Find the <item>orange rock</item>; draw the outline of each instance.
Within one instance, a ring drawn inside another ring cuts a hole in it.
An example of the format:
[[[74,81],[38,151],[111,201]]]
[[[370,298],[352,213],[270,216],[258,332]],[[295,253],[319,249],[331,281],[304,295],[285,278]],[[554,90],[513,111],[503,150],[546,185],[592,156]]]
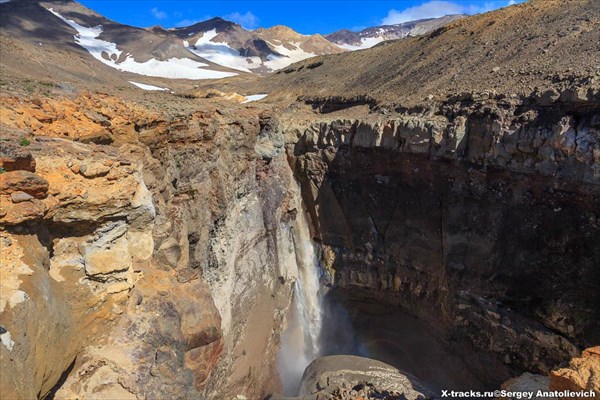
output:
[[[42,218],[47,210],[45,205],[42,201],[35,199],[28,201],[16,203],[12,202],[10,196],[0,196],[0,225],[11,226],[17,225],[24,222]]]
[[[18,171],[12,171],[0,174],[0,193],[7,195],[19,191],[24,192],[38,199],[45,198],[48,191],[48,181],[32,172],[20,170]]]
[[[582,356],[571,360],[569,367],[551,371],[550,376],[550,389],[559,391],[566,390],[580,391],[583,390],[592,390],[596,393],[596,397],[600,397],[600,346],[596,346],[583,351]]]
[[[0,109],[0,119],[4,124],[14,128],[31,130],[37,135],[63,137],[97,143],[107,144],[113,142],[113,136],[120,142],[136,142],[138,133],[136,127],[152,126],[151,130],[158,129],[158,122],[165,122],[163,117],[136,104],[125,102],[118,98],[101,94],[85,94],[75,99],[38,99],[28,100],[12,98],[2,98]]]

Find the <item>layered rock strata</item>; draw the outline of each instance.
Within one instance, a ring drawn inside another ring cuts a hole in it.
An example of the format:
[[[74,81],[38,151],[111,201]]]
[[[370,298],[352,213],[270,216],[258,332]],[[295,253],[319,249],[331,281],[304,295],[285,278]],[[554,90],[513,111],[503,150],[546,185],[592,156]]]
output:
[[[242,395],[255,399],[280,388],[274,362],[297,270],[291,231],[301,204],[285,155],[263,161],[254,148],[261,122],[258,110],[216,111],[213,106],[189,115],[171,116],[155,113],[108,96],[85,95],[74,99],[39,99],[2,102],[3,139],[0,150],[3,171],[0,175],[0,219],[2,242],[2,308],[0,313],[2,373],[2,398],[165,398],[224,398]],[[74,106],[77,113],[59,111]]]
[[[335,290],[348,301],[347,305],[360,304],[390,305],[387,310],[402,310],[428,322],[449,351],[460,352],[472,367],[471,383],[492,388],[511,376],[526,371],[546,373],[578,354],[580,348],[599,342],[598,309],[600,250],[597,239],[600,235],[600,104],[597,93],[593,89],[551,94],[537,92],[526,98],[508,98],[486,94],[469,94],[418,109],[362,114],[352,109],[322,115],[282,114],[272,142],[285,141],[314,225],[314,236],[323,249],[323,262],[335,278]],[[410,365],[399,365],[409,372]],[[343,118],[354,113],[355,119]]]
[[[32,398],[155,397],[259,398],[279,389],[275,359],[297,271],[291,232],[302,206],[290,167],[299,181],[326,269],[332,277],[333,292],[346,302],[357,324],[377,307],[417,316],[448,353],[457,354],[470,373],[459,377],[463,385],[493,386],[524,371],[547,373],[600,339],[597,312],[600,218],[600,124],[597,92],[537,93],[526,99],[471,94],[410,110],[364,112],[353,108],[324,114],[307,113],[300,105],[283,112],[202,103],[202,111],[170,116],[103,95],[88,95],[67,99],[6,99],[1,106],[4,139],[1,143],[0,208],[2,263],[0,326],[3,396]],[[413,372],[390,351],[388,362]],[[434,379],[424,370],[420,380]]]

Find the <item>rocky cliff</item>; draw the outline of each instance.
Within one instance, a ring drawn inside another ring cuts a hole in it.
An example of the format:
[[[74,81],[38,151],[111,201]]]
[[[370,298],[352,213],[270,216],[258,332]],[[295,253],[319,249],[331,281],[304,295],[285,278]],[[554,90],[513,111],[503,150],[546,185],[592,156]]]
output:
[[[301,204],[284,154],[266,161],[256,155],[254,145],[261,126],[260,110],[240,108],[227,113],[210,107],[192,114],[169,116],[107,96],[89,94],[71,98],[4,99],[1,111],[3,125],[0,223],[2,227],[2,301],[1,318],[2,398],[158,398],[166,395],[179,398],[235,396],[239,393],[254,399],[279,388],[274,360],[297,269],[290,232]]]
[[[291,112],[280,116],[278,132],[284,139],[314,225],[314,237],[323,249],[322,263],[330,269],[335,289],[354,315],[356,327],[371,321],[364,329],[371,340],[382,340],[381,334],[401,348],[405,333],[396,331],[392,314],[399,309],[425,320],[451,354],[459,353],[472,376],[459,378],[468,385],[494,386],[517,372],[530,371],[546,373],[574,355],[583,347],[599,342],[598,309],[600,250],[598,245],[600,201],[600,116],[597,92],[591,90],[580,96],[569,90],[520,98],[471,93],[417,109],[392,112],[358,112],[356,107],[319,115]],[[410,371],[419,362],[407,360],[405,350],[396,353],[388,349],[378,354],[382,359]],[[440,384],[444,378],[429,375]],[[374,323],[372,315],[384,315]]]
[[[536,93],[524,98],[471,93],[409,109],[383,110],[374,105],[344,104],[345,99],[323,99],[321,104],[295,105],[285,110],[193,99],[195,111],[173,113],[99,94],[4,98],[0,110],[3,126],[0,218],[2,242],[2,298],[0,317],[2,396],[33,398],[153,398],[168,394],[173,397],[258,398],[280,389],[275,360],[298,269],[292,232],[303,201],[311,217],[312,232],[330,278],[331,294],[342,300],[365,343],[381,341],[396,343],[393,351],[372,347],[370,354],[417,376],[433,388],[443,384],[492,387],[525,371],[546,374],[598,341],[598,281],[600,219],[600,128],[598,91],[591,89]],[[462,368],[457,372],[448,364],[442,378],[425,351],[406,358],[407,331],[424,332],[427,344]]]

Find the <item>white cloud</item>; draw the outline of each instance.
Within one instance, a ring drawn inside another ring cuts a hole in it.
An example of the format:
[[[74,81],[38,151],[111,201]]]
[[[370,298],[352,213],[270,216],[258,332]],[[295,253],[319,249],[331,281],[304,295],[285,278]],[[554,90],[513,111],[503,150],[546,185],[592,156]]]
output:
[[[200,18],[196,19],[191,19],[187,18],[179,21],[174,24],[173,26],[177,28],[187,27],[195,24],[201,22],[203,22],[212,18],[212,16],[210,15],[205,15]]]
[[[474,14],[486,12],[507,5],[505,1],[500,2],[499,0],[485,2],[477,1],[471,4],[459,4],[453,1],[437,0],[432,0],[419,5],[405,9],[400,11],[393,9],[389,11],[387,16],[381,21],[382,25],[389,25],[398,24],[411,21],[428,18],[436,18],[453,14]],[[523,1],[509,0],[508,6]]]
[[[237,12],[222,16],[225,19],[237,23],[243,27],[243,28],[251,30],[258,26],[259,20],[252,12],[249,11],[244,14]]]
[[[382,22],[383,25],[392,25],[425,18],[434,18],[452,14],[459,14],[464,12],[464,7],[455,3],[447,1],[434,0],[420,5],[408,8],[402,11],[398,11],[394,9],[390,10]]]
[[[166,19],[168,16],[166,12],[162,11],[155,7],[150,10],[151,14],[157,19],[162,20],[162,19]]]

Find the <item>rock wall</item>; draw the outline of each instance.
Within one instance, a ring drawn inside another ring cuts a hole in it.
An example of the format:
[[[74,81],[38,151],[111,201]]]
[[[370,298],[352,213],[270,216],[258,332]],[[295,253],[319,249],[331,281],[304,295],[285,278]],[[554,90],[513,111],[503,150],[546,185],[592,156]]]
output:
[[[600,262],[600,120],[595,93],[509,99],[487,96],[455,98],[431,108],[362,114],[346,110],[324,114],[306,113],[299,108],[279,112],[206,102],[179,116],[156,112],[103,95],[88,94],[71,99],[4,99],[0,108],[4,141],[0,141],[0,243],[2,247],[0,313],[1,397],[14,398],[235,398],[261,398],[280,389],[275,360],[297,270],[292,233],[302,197],[310,212],[314,237],[322,247],[322,262],[334,278],[333,293],[355,307],[350,314],[375,313],[374,305],[415,315],[471,369],[468,378],[492,386],[524,370],[545,373],[598,339],[598,266]],[[296,190],[295,177],[300,181],[302,194]]]
[[[323,249],[323,261],[335,277],[336,290],[351,303],[375,303],[392,305],[428,322],[450,348],[461,352],[471,365],[478,381],[492,388],[520,371],[547,372],[577,354],[580,348],[599,342],[598,309],[600,249],[597,239],[600,235],[600,105],[592,90],[579,99],[561,93],[549,99],[541,95],[521,100],[470,94],[429,108],[357,115],[355,119],[344,119],[341,112],[322,115],[283,114],[277,123],[302,186],[303,198],[310,209],[316,237]],[[475,353],[484,362],[468,356]],[[456,343],[469,344],[464,349]]]
[[[2,236],[2,312],[0,316],[3,329],[3,343],[11,343],[0,348],[4,366],[2,387],[10,397],[35,398],[47,394],[91,336],[95,339],[107,331],[124,306],[127,295],[141,276],[144,263],[151,257],[153,248],[152,232],[155,209],[142,177],[141,164],[129,160],[123,151],[79,144],[61,139],[44,139],[29,146],[29,151],[22,157],[15,149],[19,146],[11,141],[1,143],[3,155],[17,154],[17,158],[35,158],[34,172],[18,169],[23,165],[3,163],[6,171],[0,177],[2,192],[1,210]]]
[[[200,112],[175,116],[156,114],[108,96],[83,95],[80,99],[7,101],[2,106],[4,140],[0,143],[2,160],[0,218],[2,242],[2,289],[0,317],[1,396],[8,398],[189,398],[228,398],[240,395],[255,399],[279,389],[275,359],[297,269],[290,232],[301,204],[285,154],[263,158],[254,150],[261,122],[258,110],[241,108],[228,112],[209,107]]]

